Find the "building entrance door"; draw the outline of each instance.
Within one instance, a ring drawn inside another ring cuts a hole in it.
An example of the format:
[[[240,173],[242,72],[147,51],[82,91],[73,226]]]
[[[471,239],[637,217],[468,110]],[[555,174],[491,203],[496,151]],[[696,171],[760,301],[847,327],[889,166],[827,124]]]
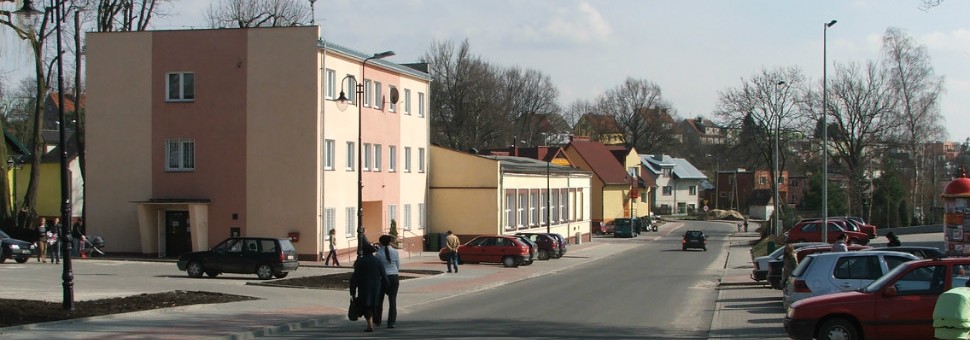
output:
[[[191,242],[191,235],[189,221],[189,213],[186,211],[165,211],[165,226],[166,236],[165,243],[166,255],[172,257],[176,257],[188,252],[192,251]]]

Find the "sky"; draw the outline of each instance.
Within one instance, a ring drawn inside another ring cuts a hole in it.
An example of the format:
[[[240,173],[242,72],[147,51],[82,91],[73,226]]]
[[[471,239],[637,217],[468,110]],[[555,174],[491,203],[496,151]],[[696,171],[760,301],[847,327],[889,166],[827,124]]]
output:
[[[434,42],[469,42],[473,54],[497,66],[538,70],[549,77],[561,94],[557,101],[564,107],[577,100],[591,100],[631,78],[652,81],[661,87],[663,96],[681,118],[703,117],[712,119],[721,92],[735,87],[765,69],[796,66],[810,79],[821,82],[823,70],[823,24],[834,19],[839,22],[827,30],[827,58],[830,78],[836,63],[865,62],[881,58],[881,39],[888,27],[898,27],[926,48],[936,74],[944,78],[944,91],[940,103],[949,140],[962,142],[970,136],[970,24],[970,1],[944,0],[939,6],[923,11],[920,0],[662,0],[400,0],[316,0],[314,18],[324,39],[368,54],[392,50],[397,54],[387,61],[406,63],[419,61]],[[155,18],[153,29],[207,28],[205,10],[213,0],[174,0],[161,8],[167,15]],[[0,72],[18,68],[0,53]]]

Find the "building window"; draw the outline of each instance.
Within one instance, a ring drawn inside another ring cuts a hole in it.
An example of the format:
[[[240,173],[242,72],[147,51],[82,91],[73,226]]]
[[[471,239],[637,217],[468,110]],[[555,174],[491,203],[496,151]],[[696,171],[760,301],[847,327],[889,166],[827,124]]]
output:
[[[553,189],[550,194],[552,201],[550,205],[551,213],[551,218],[554,223],[560,222],[560,210],[558,209],[560,201],[559,193],[559,189]]]
[[[760,176],[759,179],[759,184],[763,185],[767,184],[767,178],[764,176]]]
[[[668,196],[672,195],[672,187],[670,186],[664,186],[662,189],[662,195],[664,196]]]
[[[568,207],[568,199],[569,191],[562,188],[559,201],[560,212],[561,216],[560,221],[566,222],[570,221],[569,211],[567,207]]]
[[[728,196],[728,192],[726,191],[722,191],[719,193],[719,197],[724,198],[726,198]]]
[[[363,93],[364,101],[364,107],[368,107],[372,106],[371,94],[373,93],[373,85],[371,80],[369,79],[364,79],[364,95]]]
[[[404,230],[410,230],[412,226],[411,209],[411,204],[405,204],[403,208],[404,220]]]
[[[697,195],[697,187],[695,186],[689,186],[689,195]]]
[[[383,102],[382,87],[382,83],[380,82],[375,81],[374,96],[374,108],[377,109],[381,109]]]
[[[331,139],[327,139],[325,142],[325,162],[324,166],[326,170],[333,170],[334,166],[335,158],[335,141]]]
[[[334,70],[330,69],[326,69],[325,74],[326,72],[326,91],[325,95],[327,99],[336,99],[336,86],[337,88],[336,79],[336,74]]]
[[[325,208],[325,212],[324,216],[326,233],[323,239],[329,239],[329,231],[335,229],[335,220],[336,216],[335,208]]]
[[[388,216],[390,220],[395,221],[400,221],[398,220],[397,211],[397,205],[391,204],[389,205],[388,206]]]
[[[396,112],[396,103],[391,102],[389,106],[389,111],[392,112]],[[395,86],[389,86],[389,90],[392,94],[396,88]]]
[[[404,147],[404,172],[411,172],[411,147]]]
[[[407,116],[411,114],[411,90],[409,89],[405,89],[404,92],[404,112]]]
[[[396,146],[390,144],[389,149],[389,166],[388,168],[389,172],[395,172],[396,170],[397,161],[396,154]]]
[[[374,165],[372,170],[375,171],[380,171],[382,166],[382,145],[380,144],[375,144],[374,147]]]
[[[347,152],[346,163],[346,169],[350,171],[355,170],[355,159],[356,151],[354,142],[347,142],[347,146],[346,148]]]
[[[534,227],[539,225],[539,194],[538,190],[530,190],[530,202],[529,209],[530,221],[529,225]]]
[[[422,119],[425,115],[425,94],[419,91],[418,96],[418,117],[422,117]]]
[[[528,192],[525,190],[521,190],[518,194],[517,210],[518,216],[518,222],[517,226],[520,230],[528,227],[528,203],[529,205]]]
[[[363,154],[362,159],[363,163],[362,170],[367,171],[371,168],[372,157],[371,144],[369,143],[364,143],[363,146]]]
[[[347,237],[354,237],[356,229],[356,209],[353,207],[346,207],[346,233]]]
[[[165,170],[168,171],[178,172],[183,171],[194,171],[195,167],[194,143],[194,139],[188,138],[175,138],[166,140],[166,158],[167,160]]]
[[[418,167],[418,171],[423,173],[424,171],[425,173],[425,149],[423,148],[418,148],[419,153],[418,156],[419,156],[418,163],[419,161]]]
[[[505,197],[505,202],[504,206],[505,218],[504,228],[506,231],[510,231],[514,230],[515,220],[515,213],[514,209],[515,205],[515,190],[506,190]]]
[[[544,225],[548,223],[548,216],[547,211],[549,203],[548,196],[548,191],[544,190],[540,190],[540,214],[541,224]]]
[[[190,72],[180,72],[176,73],[167,73],[167,90],[166,99],[170,102],[179,102],[192,101],[195,99],[194,88],[194,73]]]
[[[357,99],[356,90],[357,84],[356,80],[353,76],[348,74],[345,78],[349,80],[344,83],[343,81],[341,85],[344,86],[342,92],[344,92],[346,97],[349,101],[351,105],[357,105]]]
[[[668,177],[670,177],[672,172],[672,169],[668,168],[664,168],[663,170],[662,168],[662,175]]]
[[[423,203],[419,203],[418,205],[419,221],[418,228],[421,229],[425,228],[426,224],[426,213],[425,204]]]

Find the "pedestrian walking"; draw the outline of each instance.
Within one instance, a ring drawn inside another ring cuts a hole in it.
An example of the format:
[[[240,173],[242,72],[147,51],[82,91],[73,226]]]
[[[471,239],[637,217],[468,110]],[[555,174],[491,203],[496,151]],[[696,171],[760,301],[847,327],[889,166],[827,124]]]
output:
[[[392,244],[396,237],[389,235],[382,235],[379,239],[380,244],[376,252],[376,256],[384,267],[385,272],[387,276],[388,285],[385,291],[388,302],[387,328],[395,328],[397,312],[396,311],[396,300],[400,282],[399,278],[400,260],[398,252]],[[376,319],[381,320],[382,307],[377,310],[378,315]]]
[[[38,262],[46,263],[48,250],[47,249],[48,244],[47,240],[47,223],[46,218],[40,216],[36,230],[38,233],[38,239],[37,243],[38,251]]]
[[[329,239],[328,237],[329,250],[325,260],[325,266],[329,266],[332,258],[335,266],[340,266],[335,247],[336,246],[335,229],[330,229],[328,233]]]
[[[781,286],[784,287],[786,286],[788,281],[791,274],[797,266],[798,262],[794,246],[794,245],[790,243],[785,246],[783,257],[783,262],[782,277]]]
[[[362,311],[362,315],[367,322],[366,332],[373,332],[375,325],[380,326],[379,312],[382,307],[384,287],[387,287],[387,275],[380,261],[374,256],[375,248],[369,242],[362,242],[362,254],[354,263],[354,270],[351,276],[349,289],[351,297],[355,298]]]
[[[61,245],[60,234],[62,227],[61,223],[59,218],[55,218],[53,222],[53,226],[48,230],[47,235],[47,239],[49,255],[52,264],[59,264],[61,257]]]
[[[901,245],[901,243],[898,237],[893,232],[889,232],[885,235],[888,240],[887,246],[890,247],[897,247]]]
[[[452,267],[454,267],[454,272],[457,273],[458,271],[458,248],[460,245],[460,241],[458,237],[453,234],[451,230],[447,230],[446,245],[449,252],[449,256],[447,260],[447,272],[450,273],[452,272]]]
[[[70,255],[74,257],[79,257],[81,252],[84,245],[81,241],[84,234],[83,229],[83,224],[79,218],[72,226],[71,233],[72,254]]]
[[[834,244],[833,242],[832,251],[835,252],[844,252],[848,251],[848,247],[847,243],[848,237],[847,235],[843,233],[838,238]]]

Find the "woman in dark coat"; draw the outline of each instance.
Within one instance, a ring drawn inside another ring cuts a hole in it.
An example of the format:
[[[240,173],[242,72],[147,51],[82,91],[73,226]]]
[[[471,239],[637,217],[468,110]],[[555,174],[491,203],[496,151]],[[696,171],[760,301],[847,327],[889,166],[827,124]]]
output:
[[[350,292],[351,296],[356,296],[356,300],[362,311],[362,313],[367,322],[366,332],[372,332],[375,325],[380,326],[380,319],[375,320],[375,315],[380,315],[378,311],[382,308],[384,291],[388,281],[384,267],[379,260],[374,255],[376,248],[364,239],[362,250],[362,255],[354,262],[354,269],[350,281]]]

